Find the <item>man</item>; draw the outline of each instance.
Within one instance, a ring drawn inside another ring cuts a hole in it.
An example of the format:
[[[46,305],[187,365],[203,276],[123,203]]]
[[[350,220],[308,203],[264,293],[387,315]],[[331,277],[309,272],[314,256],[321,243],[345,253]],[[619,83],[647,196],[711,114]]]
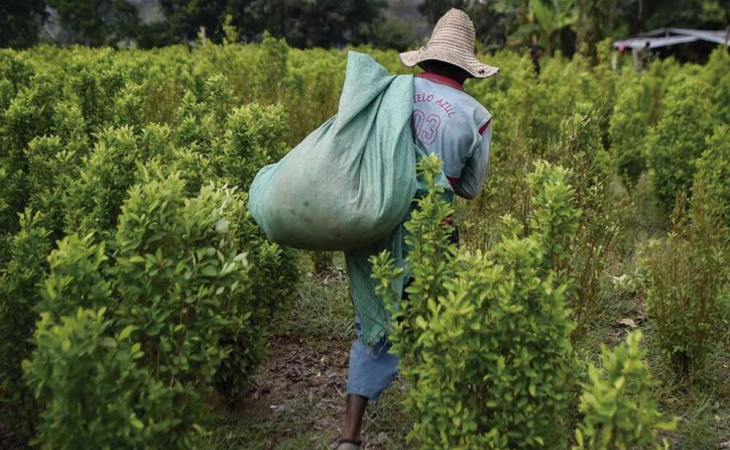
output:
[[[538,43],[537,35],[532,35],[532,42],[530,46],[530,54],[534,69],[536,75],[540,76],[540,64],[539,59],[542,55],[544,51],[542,47]]]
[[[463,82],[469,78],[483,79],[495,75],[499,69],[479,62],[475,55],[475,33],[473,24],[467,14],[457,9],[451,9],[438,22],[426,47],[399,55],[407,67],[418,65],[425,70],[414,78],[414,89],[412,127],[414,137],[428,152],[438,154],[444,162],[443,170],[455,194],[467,199],[475,198],[486,180],[492,131],[490,113],[473,98],[463,91]],[[390,385],[397,373],[398,358],[387,351],[391,348],[386,336],[390,326],[373,313],[364,318],[364,309],[359,308],[363,295],[374,296],[372,289],[355,291],[363,283],[356,284],[350,274],[356,313],[356,326],[358,337],[351,347],[345,425],[337,450],[358,450],[361,446],[360,432],[365,409],[369,400],[376,401],[381,393]],[[346,254],[348,273],[353,273],[355,259]],[[379,310],[386,311],[383,305]]]

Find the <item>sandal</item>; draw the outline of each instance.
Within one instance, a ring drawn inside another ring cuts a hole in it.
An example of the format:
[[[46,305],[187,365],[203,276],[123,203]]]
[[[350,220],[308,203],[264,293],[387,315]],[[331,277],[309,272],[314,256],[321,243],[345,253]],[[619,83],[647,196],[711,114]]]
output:
[[[349,440],[340,440],[337,447],[336,446],[336,450],[360,450],[362,443],[362,441]]]

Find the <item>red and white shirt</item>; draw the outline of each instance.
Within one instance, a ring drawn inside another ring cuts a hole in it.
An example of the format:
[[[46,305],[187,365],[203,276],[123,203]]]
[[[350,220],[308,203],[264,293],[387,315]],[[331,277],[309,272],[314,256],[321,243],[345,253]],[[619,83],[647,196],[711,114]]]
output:
[[[491,115],[480,103],[464,91],[462,85],[450,78],[426,71],[414,77],[414,89],[412,126],[414,135],[428,152],[438,154],[444,163],[443,172],[448,177],[455,194],[468,199],[474,199],[485,183],[487,175],[492,134]]]

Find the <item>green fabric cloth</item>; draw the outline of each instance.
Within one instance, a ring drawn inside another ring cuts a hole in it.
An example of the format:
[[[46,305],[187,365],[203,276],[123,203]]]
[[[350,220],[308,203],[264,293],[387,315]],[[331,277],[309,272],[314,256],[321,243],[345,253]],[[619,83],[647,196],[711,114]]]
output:
[[[345,81],[337,115],[323,124],[277,163],[263,168],[256,176],[249,193],[249,207],[253,217],[271,241],[303,249],[347,251],[368,247],[389,237],[406,216],[417,188],[415,164],[416,152],[410,124],[412,112],[413,76],[392,76],[370,56],[349,51]]]
[[[397,267],[405,268],[406,249],[405,244],[405,229],[403,225],[399,225],[389,237],[367,248],[345,252],[345,256],[354,309],[360,319],[362,338],[367,345],[374,345],[389,334],[391,330],[390,316],[382,300],[377,297],[375,293],[376,282],[372,277],[372,266],[369,260],[371,256],[376,255],[384,250],[388,250],[392,256]],[[402,296],[405,276],[394,281],[394,289]]]
[[[407,253],[403,223],[408,219],[415,198],[422,187],[416,176],[416,160],[425,154],[425,150],[414,142],[411,126],[413,106],[413,76],[392,76],[370,56],[349,51],[345,83],[340,100],[338,114],[322,125],[277,163],[264,168],[257,174],[249,193],[249,205],[252,215],[269,239],[285,245],[306,249],[345,251],[354,307],[361,320],[362,337],[369,346],[387,336],[391,329],[389,315],[383,303],[375,294],[375,284],[369,259],[383,250],[389,250],[398,266],[407,270],[405,276],[395,282],[395,288],[402,293],[404,281],[409,278],[405,261]],[[438,183],[448,187],[447,178],[442,173]]]
[[[410,248],[405,242],[407,231],[404,225],[410,218],[411,213],[416,206],[415,200],[403,222],[394,230],[389,237],[369,247],[345,253],[345,257],[350,284],[353,304],[355,311],[360,318],[362,338],[367,345],[373,345],[386,338],[392,329],[390,315],[381,299],[376,296],[375,289],[377,282],[372,275],[372,266],[369,261],[372,256],[377,255],[384,250],[388,250],[393,258],[396,266],[403,269],[404,273],[402,277],[394,281],[393,286],[399,296],[402,296],[405,281],[411,278],[410,271],[406,263],[406,259]],[[436,185],[445,187],[449,185],[447,178],[442,172],[436,179]],[[419,187],[414,200],[423,196],[428,192],[426,187],[419,179]],[[454,197],[452,190],[445,190],[441,198],[452,204]],[[419,159],[426,153],[419,146],[416,153]]]

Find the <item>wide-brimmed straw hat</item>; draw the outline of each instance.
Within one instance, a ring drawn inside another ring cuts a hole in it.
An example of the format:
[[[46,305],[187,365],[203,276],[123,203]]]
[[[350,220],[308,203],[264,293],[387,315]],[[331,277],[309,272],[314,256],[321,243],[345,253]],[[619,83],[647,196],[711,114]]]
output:
[[[419,50],[402,53],[400,55],[401,61],[409,68],[428,60],[437,60],[451,64],[463,69],[475,78],[488,78],[498,73],[499,68],[482,63],[475,57],[475,31],[472,21],[464,11],[452,8],[440,18],[434,29],[431,37],[427,45]]]

